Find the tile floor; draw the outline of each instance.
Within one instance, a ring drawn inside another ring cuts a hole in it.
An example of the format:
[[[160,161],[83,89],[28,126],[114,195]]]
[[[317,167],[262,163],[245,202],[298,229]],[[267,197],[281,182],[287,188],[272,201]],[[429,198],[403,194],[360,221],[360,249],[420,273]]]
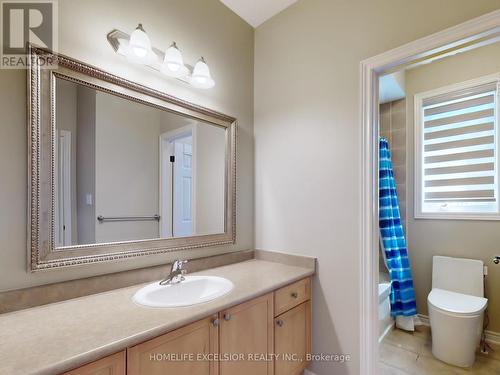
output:
[[[409,333],[395,328],[383,341],[380,345],[380,369],[379,373],[382,375],[406,375],[410,374],[419,375],[455,375],[466,374],[491,375],[500,374],[500,345],[490,345],[494,351],[492,350],[489,355],[477,354],[476,361],[472,368],[464,369],[448,365],[434,358],[431,351],[431,339],[429,326],[419,326],[414,333]]]

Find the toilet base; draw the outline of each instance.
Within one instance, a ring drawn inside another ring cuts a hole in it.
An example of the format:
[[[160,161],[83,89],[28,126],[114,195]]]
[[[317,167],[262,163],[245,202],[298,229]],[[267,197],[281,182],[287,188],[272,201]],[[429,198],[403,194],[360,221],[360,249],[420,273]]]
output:
[[[453,355],[448,352],[443,352],[439,350],[436,351],[432,348],[432,353],[434,357],[443,362],[451,365],[463,368],[469,368],[473,366],[475,362],[475,354],[470,355],[470,354],[465,357],[460,359]],[[433,345],[434,348],[434,342]]]
[[[440,311],[429,305],[429,315],[432,333],[432,353],[438,359],[449,364],[460,367],[471,367],[475,361],[476,350],[479,345],[483,322],[483,314],[472,316],[458,316]]]

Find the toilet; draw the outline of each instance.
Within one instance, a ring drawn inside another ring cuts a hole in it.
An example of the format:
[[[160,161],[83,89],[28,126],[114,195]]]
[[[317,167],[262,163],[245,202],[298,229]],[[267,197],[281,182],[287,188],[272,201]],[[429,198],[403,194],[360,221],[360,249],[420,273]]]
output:
[[[483,262],[478,260],[437,256],[433,256],[432,289],[428,296],[428,307],[432,336],[432,353],[438,359],[449,364],[461,367],[471,367],[474,363],[476,350],[479,344],[483,327],[483,317],[487,304],[487,300],[484,296],[484,288],[483,277],[484,271]]]

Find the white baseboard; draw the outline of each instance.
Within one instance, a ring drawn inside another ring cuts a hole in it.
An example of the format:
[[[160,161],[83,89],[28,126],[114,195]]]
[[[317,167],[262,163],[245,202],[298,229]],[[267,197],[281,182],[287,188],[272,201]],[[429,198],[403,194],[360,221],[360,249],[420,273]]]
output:
[[[430,326],[430,324],[429,317],[426,315],[421,314],[417,314],[417,316],[420,320],[422,324],[426,326]]]
[[[485,338],[487,343],[491,343],[493,344],[500,345],[500,333],[492,331],[486,330],[485,334]]]
[[[500,345],[500,333],[492,331],[486,330],[485,334],[486,342],[489,343]],[[424,325],[429,326],[430,326],[429,318],[427,315],[419,314],[418,315],[418,316]]]

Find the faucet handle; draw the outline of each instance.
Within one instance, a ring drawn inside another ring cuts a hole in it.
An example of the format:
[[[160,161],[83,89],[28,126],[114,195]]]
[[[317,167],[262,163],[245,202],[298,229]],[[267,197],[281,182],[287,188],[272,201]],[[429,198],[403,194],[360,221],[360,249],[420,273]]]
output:
[[[185,260],[175,260],[172,264],[172,271],[183,270],[183,265],[187,263],[189,261]]]

